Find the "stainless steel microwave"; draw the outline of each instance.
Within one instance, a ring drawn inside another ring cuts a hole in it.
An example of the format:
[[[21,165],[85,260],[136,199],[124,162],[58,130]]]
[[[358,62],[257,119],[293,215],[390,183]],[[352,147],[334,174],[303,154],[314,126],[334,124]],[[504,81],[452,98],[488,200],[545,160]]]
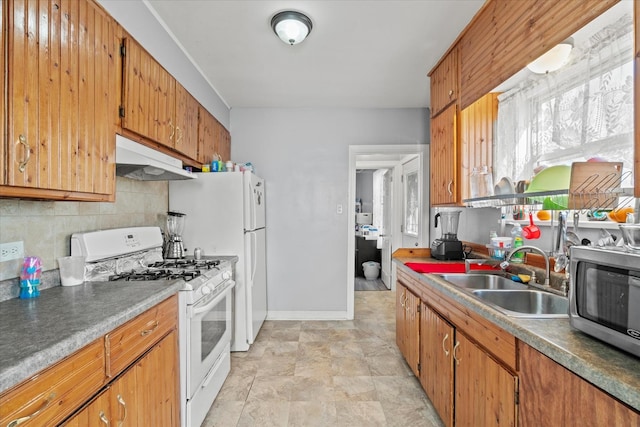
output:
[[[571,250],[570,277],[570,321],[572,326],[603,341],[640,357],[640,254],[629,252],[622,248],[613,248],[609,249],[573,246]]]

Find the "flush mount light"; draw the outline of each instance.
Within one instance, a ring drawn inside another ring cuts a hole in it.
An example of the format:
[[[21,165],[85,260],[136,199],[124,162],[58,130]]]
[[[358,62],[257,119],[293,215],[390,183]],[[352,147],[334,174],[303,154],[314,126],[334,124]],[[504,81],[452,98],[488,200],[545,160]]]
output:
[[[544,74],[555,71],[563,67],[568,62],[569,56],[573,47],[573,38],[569,38],[557,45],[534,61],[526,66],[531,71],[537,74]]]
[[[307,16],[299,12],[293,11],[284,11],[276,14],[271,20],[271,26],[273,30],[283,42],[292,45],[298,44],[304,40],[312,30],[312,22]]]

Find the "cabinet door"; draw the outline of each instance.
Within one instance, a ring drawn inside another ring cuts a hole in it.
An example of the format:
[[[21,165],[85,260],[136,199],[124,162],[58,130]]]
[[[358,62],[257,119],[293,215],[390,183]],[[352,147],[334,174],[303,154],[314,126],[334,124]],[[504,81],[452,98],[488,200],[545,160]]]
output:
[[[123,77],[123,108],[122,127],[171,148],[175,147],[174,140],[176,131],[173,119],[175,114],[175,94],[176,80],[163,68],[136,42],[130,38],[125,38],[124,42]]]
[[[198,156],[198,112],[199,104],[193,96],[180,84],[176,82],[176,92],[175,145],[175,149],[179,152],[192,159],[197,160]]]
[[[404,356],[406,344],[405,343],[406,336],[405,329],[405,319],[406,317],[405,300],[407,292],[406,286],[402,285],[400,281],[396,281],[396,343],[399,349]]]
[[[521,343],[519,348],[520,374],[520,426],[534,426],[547,425],[592,427],[603,426],[640,426],[640,414],[627,407],[611,396],[579,377],[528,345]]]
[[[453,405],[454,369],[452,353],[454,338],[454,328],[445,320],[423,303],[421,311],[420,340],[420,357],[421,361],[420,380],[423,388],[446,426],[453,426]]]
[[[480,168],[486,165],[491,174],[493,163],[493,149],[494,129],[497,118],[498,103],[497,99],[498,93],[491,93],[484,96],[474,103],[460,112],[460,180],[459,184],[461,200],[471,198],[470,177],[474,167]]]
[[[430,167],[430,197],[432,206],[454,204],[459,201],[458,193],[459,193],[457,178],[458,171],[457,146],[457,106],[453,104],[436,117],[431,120]]]
[[[420,363],[420,309],[421,301],[417,296],[408,290],[407,289],[405,301],[405,309],[406,313],[404,330],[405,334],[405,351],[404,355],[407,362],[416,377],[419,377]]]
[[[203,107],[199,106],[198,110],[199,110],[198,114],[199,118],[198,123],[198,162],[204,164],[209,163],[214,159],[216,139],[215,133],[217,120]]]
[[[455,361],[455,426],[515,426],[517,410],[516,403],[516,395],[518,387],[518,378],[508,371],[472,342],[462,333],[456,331],[456,343],[453,353]]]
[[[230,153],[231,151],[231,137],[229,131],[225,127],[218,123],[219,129],[219,135],[218,142],[216,148],[216,152],[220,154],[222,160],[227,161],[231,159]]]
[[[109,389],[105,389],[92,401],[70,419],[62,424],[67,427],[105,426],[109,426],[116,425],[115,420],[112,416],[111,405],[111,394]]]
[[[7,58],[7,114],[6,171],[3,184],[18,187],[113,195],[115,187],[115,130],[113,118],[117,115],[117,85],[116,66],[117,38],[115,21],[93,1],[7,0],[8,41]]]
[[[431,113],[431,117],[435,117],[446,107],[458,98],[459,84],[458,48],[454,47],[442,60],[434,70],[430,74],[430,81]]]

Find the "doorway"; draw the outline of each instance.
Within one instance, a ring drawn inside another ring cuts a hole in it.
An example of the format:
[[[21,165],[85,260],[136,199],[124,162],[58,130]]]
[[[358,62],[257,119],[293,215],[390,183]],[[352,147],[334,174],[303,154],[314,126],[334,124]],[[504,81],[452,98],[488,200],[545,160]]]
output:
[[[404,165],[413,160],[417,166],[415,179],[421,184],[428,178],[428,144],[416,144],[412,145],[389,145],[349,146],[349,202],[347,211],[349,215],[347,235],[348,240],[347,297],[347,315],[352,320],[354,313],[354,299],[356,268],[356,208],[356,186],[357,170],[368,170],[377,171],[383,178],[387,169],[387,197],[378,208],[387,210],[388,215],[383,215],[383,222],[375,225],[382,225],[383,230],[375,238],[380,251],[380,279],[385,285],[386,289],[395,290],[395,270],[391,261],[391,257],[394,250],[403,246],[404,217],[404,196],[403,181]],[[428,210],[424,204],[428,200],[427,185],[418,186],[420,209],[418,230],[413,236],[417,245],[424,246],[428,240],[429,225],[428,218]]]

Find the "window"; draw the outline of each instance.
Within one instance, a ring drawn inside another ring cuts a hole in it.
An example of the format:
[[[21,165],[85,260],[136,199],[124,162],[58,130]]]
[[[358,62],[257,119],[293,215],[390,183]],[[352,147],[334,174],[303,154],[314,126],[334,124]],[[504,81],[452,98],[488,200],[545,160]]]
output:
[[[530,179],[539,167],[583,161],[594,157],[623,162],[625,172],[623,186],[632,186],[633,157],[628,154],[633,151],[634,137],[633,108],[633,23],[632,13],[626,13],[574,47],[573,58],[568,66],[557,72],[541,76],[532,76],[515,88],[499,96],[499,103],[495,162],[494,167],[496,177],[509,177],[516,180]]]

